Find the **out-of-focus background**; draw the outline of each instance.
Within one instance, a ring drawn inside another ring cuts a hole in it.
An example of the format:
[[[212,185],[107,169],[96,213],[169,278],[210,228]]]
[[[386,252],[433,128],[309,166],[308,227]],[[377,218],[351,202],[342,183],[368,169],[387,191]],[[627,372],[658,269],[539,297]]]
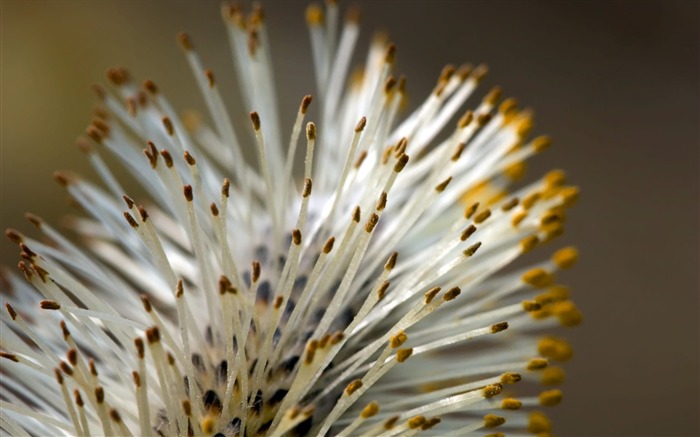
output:
[[[532,177],[554,167],[564,168],[582,188],[582,199],[571,215],[563,243],[576,243],[582,254],[580,265],[562,278],[575,288],[575,298],[587,316],[583,327],[569,332],[578,356],[569,365],[563,405],[553,412],[557,436],[699,436],[698,218],[700,1],[453,1],[362,1],[364,34],[358,49],[365,47],[374,29],[386,29],[398,47],[398,71],[406,73],[413,105],[427,94],[445,63],[486,62],[491,68],[484,91],[496,84],[536,111],[537,130],[553,136],[555,147],[529,164]],[[178,109],[204,107],[175,38],[177,31],[190,31],[208,67],[212,68],[231,102],[235,97],[230,56],[217,2],[117,1],[2,1],[1,56],[1,226],[32,232],[22,213],[29,210],[56,224],[69,209],[64,192],[50,178],[55,169],[69,169],[92,175],[81,153],[72,145],[89,121],[95,99],[88,85],[104,81],[104,71],[111,66],[128,66],[137,79],[153,78]],[[300,97],[314,91],[303,3],[267,0],[266,9],[286,123],[290,125]],[[2,264],[13,266],[17,260],[17,247],[2,241]],[[232,112],[245,113],[250,109],[231,104]]]

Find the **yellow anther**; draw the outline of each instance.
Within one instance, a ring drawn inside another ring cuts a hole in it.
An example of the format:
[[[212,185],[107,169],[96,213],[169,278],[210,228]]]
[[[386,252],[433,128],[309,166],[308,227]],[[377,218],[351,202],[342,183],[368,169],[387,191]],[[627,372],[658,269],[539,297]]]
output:
[[[532,208],[540,199],[542,196],[540,192],[534,192],[523,199],[521,203],[524,209],[528,210]]]
[[[522,378],[522,377],[519,373],[507,372],[508,373],[504,373],[501,377],[501,383],[506,384],[513,384],[519,382]]]
[[[485,387],[484,386],[483,393],[484,397],[487,398],[491,398],[497,395],[501,392],[503,388],[502,384],[498,383],[496,384],[489,385]]]
[[[529,370],[540,370],[545,368],[549,365],[548,364],[547,360],[542,358],[534,358],[529,361],[527,368]]]
[[[539,401],[540,405],[545,406],[553,406],[557,405],[561,402],[563,398],[563,394],[561,390],[557,389],[552,390],[544,391],[539,394]]]
[[[503,172],[510,181],[515,182],[520,181],[525,175],[527,168],[527,164],[523,161],[512,164],[505,168]]]
[[[526,283],[534,287],[539,288],[545,287],[550,285],[553,283],[554,279],[553,275],[541,268],[535,268],[528,271],[522,276],[522,280]]]
[[[541,137],[537,137],[532,140],[532,144],[535,151],[535,152],[539,153],[545,150],[551,146],[551,140],[549,137],[545,136],[539,136]]]
[[[576,248],[572,247],[567,247],[561,249],[554,253],[552,260],[560,269],[567,269],[573,266],[576,262],[578,258],[578,252]]]
[[[499,426],[505,423],[506,419],[502,417],[492,414],[487,414],[484,418],[484,427],[487,428],[494,428]]]
[[[511,222],[514,227],[517,227],[527,216],[528,215],[526,211],[521,211],[515,214],[514,214]]]
[[[200,422],[200,426],[203,433],[208,435],[213,433],[216,422],[215,418],[209,415],[205,415]]]
[[[401,346],[408,338],[404,331],[402,331],[391,337],[390,342],[390,346],[393,350]]]
[[[516,399],[512,398],[505,398],[501,403],[501,407],[502,409],[511,410],[517,410],[521,408],[522,406],[522,402]]]
[[[548,417],[544,413],[540,412],[534,412],[529,415],[528,431],[534,434],[551,432],[551,423]]]
[[[520,241],[520,243],[521,249],[523,253],[527,253],[531,251],[535,248],[539,241],[539,239],[536,235],[532,235],[527,237]]]
[[[563,383],[565,377],[565,373],[563,369],[555,366],[551,366],[543,370],[541,378],[541,383],[544,385],[557,385]]]
[[[361,413],[361,417],[366,419],[372,417],[377,414],[379,410],[379,406],[377,402],[373,401],[364,408]]]
[[[538,343],[538,353],[544,357],[559,361],[565,361],[569,359],[573,356],[573,349],[565,340],[553,337],[543,337]]]
[[[572,301],[561,301],[563,302],[558,302],[551,305],[551,310],[553,314],[557,316],[562,326],[566,326],[567,327],[579,325],[583,319],[583,315]]]
[[[570,207],[574,205],[578,199],[579,195],[579,189],[576,187],[566,187],[561,190],[562,202],[562,206],[566,207]]]

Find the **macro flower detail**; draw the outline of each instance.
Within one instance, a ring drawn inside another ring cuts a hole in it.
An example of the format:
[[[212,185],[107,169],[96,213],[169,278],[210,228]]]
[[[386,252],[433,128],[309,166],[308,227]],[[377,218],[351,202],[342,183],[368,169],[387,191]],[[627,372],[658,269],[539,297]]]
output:
[[[68,172],[54,174],[82,214],[68,225],[80,237],[81,247],[37,216],[26,215],[43,237],[35,238],[11,229],[5,233],[21,250],[20,273],[2,271],[2,364],[0,428],[10,435],[226,436],[364,436],[549,434],[552,426],[543,410],[561,402],[564,371],[555,364],[572,358],[572,348],[563,338],[538,333],[557,326],[575,326],[583,320],[566,287],[556,284],[556,273],[573,265],[578,255],[573,247],[556,250],[551,258],[522,268],[510,263],[562,234],[567,210],[579,195],[558,169],[531,183],[521,183],[526,159],[548,148],[548,137],[531,137],[532,114],[494,88],[471,110],[462,109],[487,73],[486,66],[445,66],[433,91],[411,112],[406,111],[406,78],[394,76],[396,49],[383,35],[372,39],[364,67],[349,73],[359,31],[359,14],[351,8],[342,24],[338,4],[330,0],[325,7],[311,6],[306,10],[317,93],[302,96],[292,128],[282,125],[280,113],[293,107],[277,100],[272,53],[262,9],[256,5],[248,15],[238,5],[222,7],[243,106],[250,111],[248,124],[234,123],[213,72],[206,69],[189,35],[177,37],[208,109],[211,125],[194,113],[179,114],[152,80],[139,86],[124,68],[108,70],[109,88],[95,87],[101,103],[79,145],[101,180],[94,183]],[[126,194],[110,160],[126,168],[144,192]],[[256,150],[256,163],[246,162],[243,150]],[[295,169],[297,151],[304,155],[303,165]]]

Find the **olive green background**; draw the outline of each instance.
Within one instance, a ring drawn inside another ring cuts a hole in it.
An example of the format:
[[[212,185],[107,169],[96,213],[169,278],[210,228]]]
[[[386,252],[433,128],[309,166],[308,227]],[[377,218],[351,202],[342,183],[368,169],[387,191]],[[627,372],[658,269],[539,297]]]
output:
[[[487,62],[491,68],[485,87],[498,84],[536,112],[537,131],[552,135],[556,146],[529,165],[532,177],[554,167],[562,167],[582,189],[582,198],[571,216],[563,243],[575,243],[583,254],[579,266],[562,277],[575,288],[575,298],[587,316],[584,326],[569,332],[578,356],[569,365],[563,405],[552,412],[558,436],[699,436],[698,292],[699,32],[700,3],[693,1],[363,1],[363,36],[358,48],[361,52],[373,31],[383,26],[398,46],[398,70],[407,74],[411,103],[416,104],[431,88],[444,63]],[[178,31],[188,29],[231,102],[236,98],[230,58],[218,2],[112,1],[2,1],[1,226],[32,232],[22,215],[29,210],[57,224],[68,209],[63,191],[50,179],[54,169],[70,169],[93,175],[73,143],[88,122],[95,100],[88,85],[104,81],[104,71],[112,65],[127,65],[138,79],[153,78],[178,109],[204,107],[174,36]],[[300,96],[313,90],[303,2],[265,1],[286,125],[290,125]],[[16,265],[17,247],[2,241],[2,265]],[[233,111],[243,115],[248,109],[230,104]]]

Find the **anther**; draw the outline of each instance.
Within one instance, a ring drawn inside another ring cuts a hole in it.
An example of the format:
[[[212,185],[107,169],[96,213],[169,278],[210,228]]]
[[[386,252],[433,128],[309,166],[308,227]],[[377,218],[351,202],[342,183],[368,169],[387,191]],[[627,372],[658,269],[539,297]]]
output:
[[[491,414],[487,414],[484,418],[484,427],[487,428],[494,428],[499,426],[505,423],[506,419],[502,417],[495,415]]]

